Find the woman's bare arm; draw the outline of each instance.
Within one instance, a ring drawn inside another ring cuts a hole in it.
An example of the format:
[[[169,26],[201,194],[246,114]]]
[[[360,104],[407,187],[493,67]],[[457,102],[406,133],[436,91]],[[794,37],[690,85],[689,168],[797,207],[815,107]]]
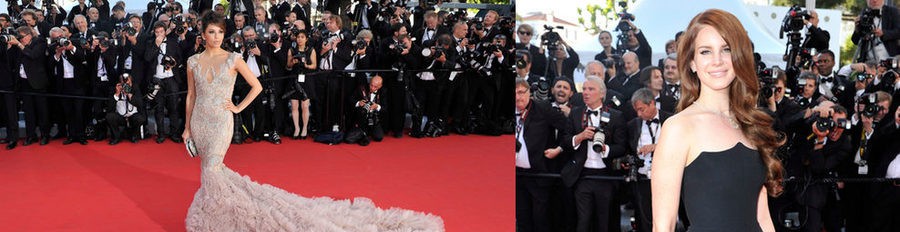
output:
[[[683,118],[677,115],[667,119],[660,131],[661,133],[654,153],[653,162],[651,169],[651,180],[653,227],[653,232],[669,232],[674,231],[678,211],[682,177],[688,155],[690,148],[691,139],[683,136],[689,133],[690,123]]]

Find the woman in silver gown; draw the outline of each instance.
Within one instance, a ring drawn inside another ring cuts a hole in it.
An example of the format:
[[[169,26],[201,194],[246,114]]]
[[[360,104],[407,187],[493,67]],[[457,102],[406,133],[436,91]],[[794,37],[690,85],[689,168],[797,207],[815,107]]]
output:
[[[353,200],[334,200],[328,197],[306,198],[269,185],[256,183],[246,176],[242,176],[224,165],[223,160],[232,139],[233,115],[245,109],[263,89],[239,54],[227,52],[221,48],[225,31],[224,16],[210,12],[202,18],[202,37],[205,41],[205,51],[190,57],[187,63],[188,94],[186,101],[186,123],[183,138],[193,140],[201,159],[201,185],[195,196],[186,216],[186,230],[191,231],[444,231],[442,218],[434,215],[394,208],[385,210],[377,208],[368,198],[357,198]],[[246,98],[236,106],[230,101],[236,76],[239,72],[252,88]]]

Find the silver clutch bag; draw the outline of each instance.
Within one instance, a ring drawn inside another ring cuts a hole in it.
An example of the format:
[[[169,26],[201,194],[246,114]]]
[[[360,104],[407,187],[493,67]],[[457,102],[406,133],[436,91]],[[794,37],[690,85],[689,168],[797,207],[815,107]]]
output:
[[[198,155],[196,147],[194,141],[190,138],[189,138],[185,140],[186,150],[187,150],[190,157],[195,157]]]

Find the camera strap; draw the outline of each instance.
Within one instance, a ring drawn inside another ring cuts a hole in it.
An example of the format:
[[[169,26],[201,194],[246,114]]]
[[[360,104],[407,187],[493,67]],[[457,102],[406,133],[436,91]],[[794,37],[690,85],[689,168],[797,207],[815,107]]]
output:
[[[589,114],[593,114],[594,113],[590,109],[586,109],[585,113],[583,114],[582,123],[582,130],[583,130],[589,126],[593,126],[593,123]],[[606,112],[608,109],[606,105],[604,105],[600,108],[601,109],[595,113],[599,116],[600,116],[601,112]]]
[[[520,137],[523,137],[522,133],[524,129],[524,124],[529,112],[530,112],[530,108],[532,107],[533,102],[528,102],[530,103],[526,106],[524,111],[520,113],[518,111],[516,114],[518,117],[518,119],[516,127],[516,141],[518,141]]]

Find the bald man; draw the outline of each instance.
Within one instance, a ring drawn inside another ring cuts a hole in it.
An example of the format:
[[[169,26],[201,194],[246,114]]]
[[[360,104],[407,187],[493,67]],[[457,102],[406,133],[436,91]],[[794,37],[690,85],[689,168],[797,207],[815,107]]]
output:
[[[355,142],[363,146],[369,145],[370,135],[372,140],[379,142],[384,138],[384,132],[381,123],[381,113],[386,108],[382,105],[384,93],[380,90],[383,84],[382,76],[378,75],[372,77],[367,86],[360,86],[357,90],[353,92],[353,96],[351,99],[354,108],[353,113],[350,117],[351,121],[350,126],[351,130],[348,134],[348,142],[350,135],[362,130],[363,134]]]

